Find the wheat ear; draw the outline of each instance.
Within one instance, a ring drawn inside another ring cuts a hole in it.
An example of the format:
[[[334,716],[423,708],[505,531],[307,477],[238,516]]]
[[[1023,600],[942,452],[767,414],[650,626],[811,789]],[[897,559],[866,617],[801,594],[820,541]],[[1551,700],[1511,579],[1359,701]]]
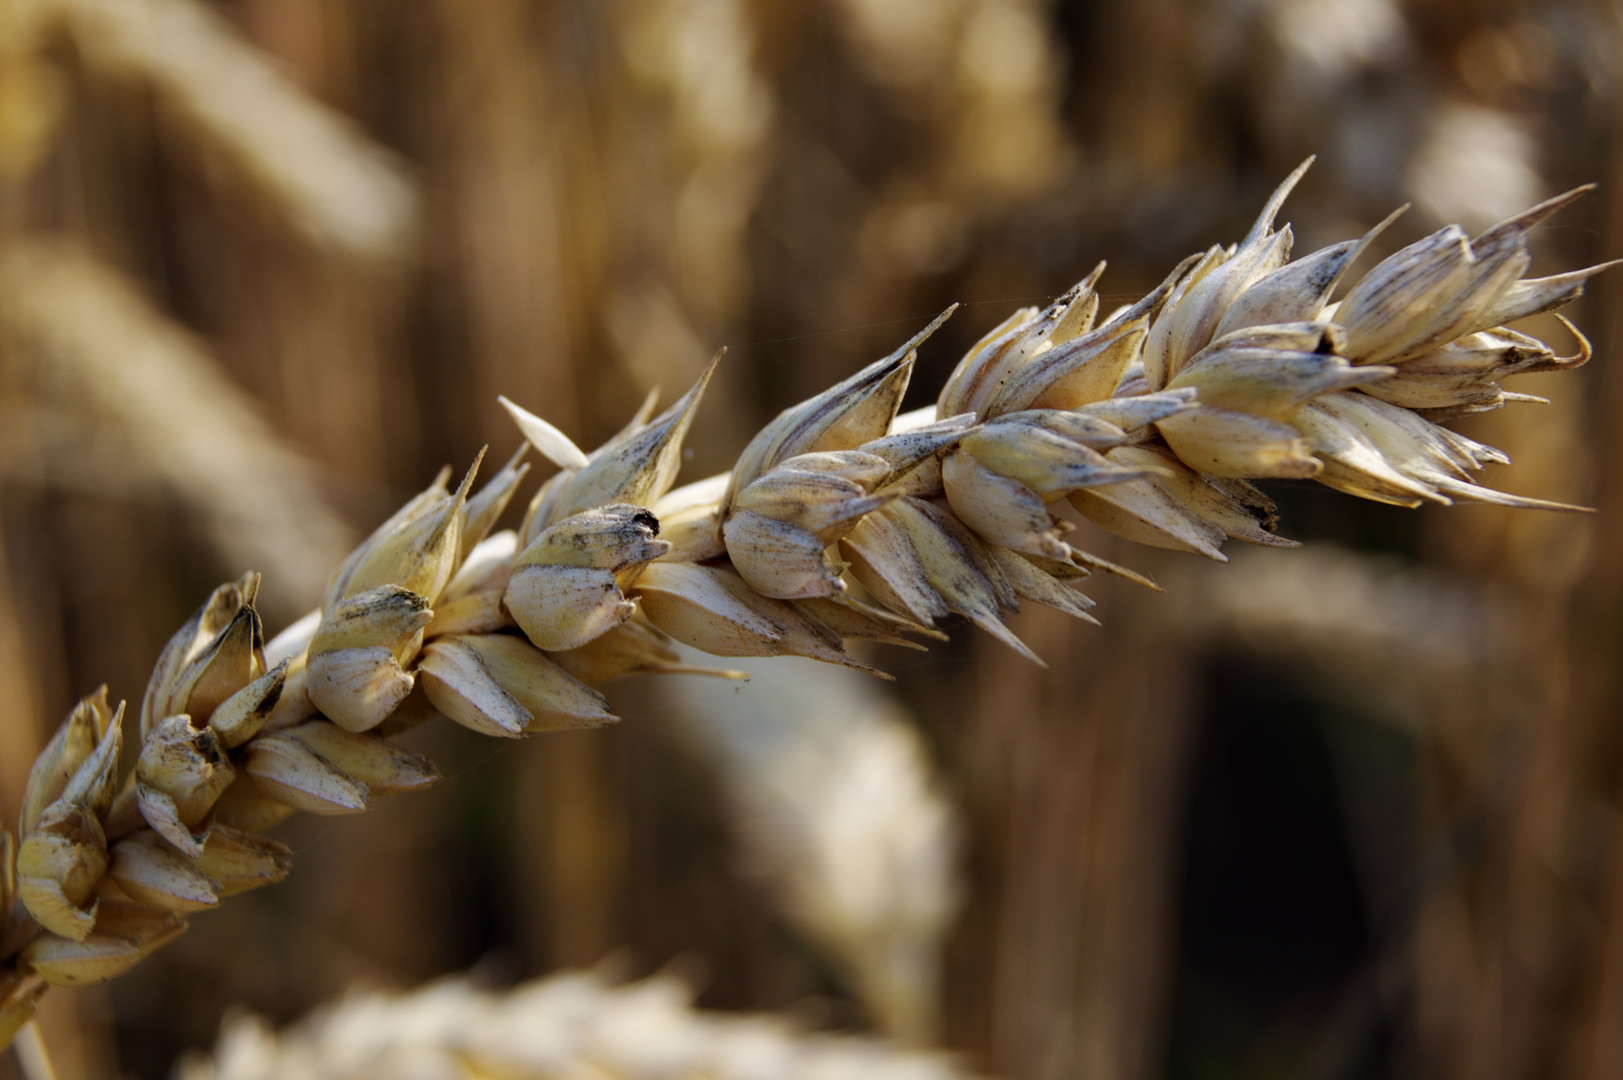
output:
[[[383,1076],[504,1077],[513,1080],[575,1076],[617,1080],[651,1080],[670,1076],[815,1078],[862,1077],[877,1080],[967,1080],[972,1075],[946,1053],[899,1048],[873,1039],[800,1034],[780,1017],[703,1012],[692,1008],[692,991],[672,975],[615,986],[599,974],[582,972],[553,975],[500,992],[483,991],[460,979],[444,980],[403,995],[352,994],[276,1035],[258,1018],[240,1018],[227,1023],[212,1058],[192,1057],[176,1069],[177,1080],[341,1080]]]
[[[831,390],[784,412],[751,440],[731,472],[672,491],[683,442],[715,363],[672,408],[650,419],[651,406],[591,455],[542,419],[506,402],[528,442],[561,468],[536,494],[519,530],[486,537],[524,478],[523,450],[475,494],[476,462],[453,492],[447,472],[376,531],[334,573],[321,608],[267,644],[254,605],[257,575],[221,587],[164,649],[141,704],[139,758],[126,784],[117,784],[122,715],[99,690],[79,704],[35,764],[26,789],[17,848],[5,837],[0,885],[0,1036],[24,1023],[45,983],[74,985],[114,977],[184,930],[188,915],[288,873],[290,852],[258,834],[296,809],[331,815],[364,811],[377,797],[433,783],[435,768],[387,737],[436,714],[497,737],[599,725],[615,719],[594,685],[634,671],[683,671],[669,638],[721,656],[799,655],[870,670],[844,653],[843,638],[939,637],[935,622],[957,613],[1037,661],[1001,620],[1025,599],[1087,619],[1088,600],[1068,586],[1097,569],[1138,576],[1070,546],[1049,507],[1063,499],[1088,519],[1131,540],[1220,558],[1226,537],[1275,546],[1273,505],[1250,479],[1307,476],[1360,497],[1411,506],[1462,499],[1545,509],[1578,510],[1476,486],[1471,474],[1505,456],[1437,422],[1525,398],[1500,388],[1504,375],[1582,365],[1589,347],[1568,358],[1501,324],[1568,303],[1600,268],[1529,280],[1526,231],[1580,193],[1554,198],[1473,238],[1451,225],[1385,259],[1331,306],[1329,295],[1376,232],[1290,261],[1291,231],[1272,220],[1306,163],[1276,191],[1245,239],[1186,259],[1152,294],[1096,324],[1099,269],[1045,309],[1021,309],[968,352],[932,408],[897,416],[919,345],[947,316]]]

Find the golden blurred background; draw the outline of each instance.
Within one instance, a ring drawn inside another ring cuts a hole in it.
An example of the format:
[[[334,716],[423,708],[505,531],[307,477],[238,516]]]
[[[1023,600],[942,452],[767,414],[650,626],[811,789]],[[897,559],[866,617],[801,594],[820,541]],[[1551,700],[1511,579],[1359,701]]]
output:
[[[1404,201],[1415,205],[1380,242],[1387,252],[1451,220],[1474,230],[1577,183],[1601,188],[1534,236],[1536,273],[1572,269],[1623,254],[1623,8],[1596,0],[1071,0],[0,0],[0,811],[11,821],[32,756],[76,698],[107,681],[115,698],[138,697],[162,643],[217,582],[257,568],[272,630],[307,611],[348,546],[447,461],[460,470],[487,441],[499,461],[521,441],[494,400],[502,392],[591,446],[616,431],[651,388],[685,388],[717,346],[730,347],[690,437],[689,480],[723,469],[766,418],[893,348],[954,300],[965,306],[925,348],[907,408],[930,400],[962,350],[1016,307],[1057,294],[1106,257],[1105,299],[1136,298],[1188,252],[1241,236],[1269,190],[1308,153],[1320,160],[1285,208],[1303,251],[1358,234]],[[465,968],[488,985],[599,963],[627,978],[671,967],[695,983],[705,1007],[787,1012],[811,1028],[870,1031],[959,1051],[967,1068],[1011,1078],[1614,1078],[1623,1075],[1623,682],[1623,386],[1623,278],[1602,276],[1575,312],[1599,359],[1577,377],[1512,387],[1552,397],[1461,424],[1516,460],[1490,481],[1512,491],[1598,506],[1593,519],[1477,506],[1413,512],[1354,501],[1307,483],[1269,484],[1302,551],[1235,550],[1227,567],[1091,536],[1086,547],[1153,575],[1168,594],[1097,584],[1103,630],[1033,611],[1015,628],[1051,666],[1038,670],[965,625],[929,654],[875,653],[896,687],[778,660],[740,690],[685,675],[611,688],[620,727],[496,747],[457,729],[414,733],[447,779],[358,819],[290,822],[297,869],[284,885],[237,900],[120,982],[46,997],[42,1025],[62,1077],[165,1076],[180,1051],[207,1047],[232,1006],[286,1022],[356,982],[401,987]]]

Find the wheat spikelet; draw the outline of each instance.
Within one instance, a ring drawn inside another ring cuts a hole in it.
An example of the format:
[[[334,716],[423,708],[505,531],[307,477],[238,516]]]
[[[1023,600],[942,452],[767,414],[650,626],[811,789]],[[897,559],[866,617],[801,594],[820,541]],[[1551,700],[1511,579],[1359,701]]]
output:
[[[918,347],[945,318],[827,392],[783,412],[748,444],[731,473],[672,490],[682,450],[715,361],[689,392],[657,417],[648,406],[617,436],[589,455],[541,418],[507,402],[527,441],[561,469],[536,494],[518,531],[488,535],[528,471],[518,454],[476,492],[477,461],[454,490],[447,471],[357,548],[331,577],[321,608],[267,644],[256,608],[257,574],[221,587],[165,648],[141,703],[139,762],[125,785],[117,785],[121,725],[103,690],[83,700],[35,764],[24,798],[13,905],[0,938],[1,1022],[14,1027],[30,1011],[35,978],[68,985],[114,977],[184,930],[189,915],[289,872],[289,851],[258,834],[295,810],[341,815],[438,778],[431,764],[391,744],[387,736],[437,714],[494,737],[595,726],[615,719],[595,684],[632,672],[681,669],[670,638],[723,657],[796,655],[873,671],[844,652],[844,639],[936,635],[935,622],[956,613],[1041,663],[1001,621],[1025,599],[1086,619],[1089,602],[1069,586],[1095,569],[1137,576],[1069,545],[1059,502],[1128,539],[1220,558],[1227,537],[1276,546],[1273,506],[1250,479],[1312,477],[1353,495],[1405,505],[1473,500],[1530,508],[1577,510],[1478,486],[1472,474],[1504,455],[1437,422],[1519,399],[1498,384],[1508,374],[1579,366],[1588,346],[1567,359],[1501,324],[1569,302],[1598,268],[1528,280],[1526,232],[1577,194],[1552,199],[1473,238],[1452,225],[1380,262],[1332,306],[1328,299],[1369,236],[1289,261],[1291,232],[1273,219],[1306,164],[1276,192],[1243,242],[1189,257],[1151,295],[1097,323],[1099,269],[1047,308],[1020,310],[968,352],[932,408],[897,417]]]
[[[354,994],[278,1034],[253,1017],[227,1024],[213,1057],[185,1061],[176,1073],[180,1080],[272,1080],[279,1077],[354,1080],[364,1077],[597,1077],[624,1080],[672,1076],[818,1078],[873,1077],[900,1080],[944,1080],[969,1076],[945,1055],[896,1049],[874,1040],[800,1034],[779,1018],[699,1012],[691,1008],[691,991],[670,975],[616,987],[595,973],[553,975],[500,993],[480,990],[461,980],[446,980],[403,995]]]

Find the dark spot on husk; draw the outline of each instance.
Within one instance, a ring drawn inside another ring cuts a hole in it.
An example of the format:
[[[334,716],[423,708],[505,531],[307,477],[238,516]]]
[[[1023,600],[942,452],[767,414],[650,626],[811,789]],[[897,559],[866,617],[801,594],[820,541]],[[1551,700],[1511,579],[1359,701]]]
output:
[[[274,709],[282,694],[286,684],[285,679],[277,681],[271,690],[262,699],[257,712],[268,713]]]
[[[219,766],[225,759],[225,755],[221,753],[220,743],[214,738],[207,738],[201,736],[193,740],[193,748],[206,763],[212,766]]]

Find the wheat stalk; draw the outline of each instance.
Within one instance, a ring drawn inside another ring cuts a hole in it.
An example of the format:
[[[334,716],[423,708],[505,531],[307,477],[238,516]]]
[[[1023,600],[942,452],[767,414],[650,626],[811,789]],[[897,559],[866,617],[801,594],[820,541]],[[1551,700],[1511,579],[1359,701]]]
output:
[[[1541,509],[1579,509],[1484,489],[1471,476],[1504,456],[1438,422],[1521,399],[1498,381],[1515,372],[1573,369],[1589,358],[1586,342],[1569,358],[1502,324],[1568,303],[1599,268],[1528,280],[1527,231],[1581,192],[1554,198],[1473,238],[1451,225],[1381,261],[1333,306],[1328,297],[1379,230],[1290,262],[1291,230],[1272,221],[1307,162],[1280,186],[1243,242],[1189,257],[1149,296],[1096,324],[1100,268],[1045,309],[1019,310],[967,353],[932,408],[897,416],[919,345],[950,314],[836,387],[784,412],[751,440],[731,472],[672,491],[684,441],[715,363],[674,406],[653,419],[651,401],[617,437],[589,455],[541,418],[504,401],[529,443],[561,469],[536,494],[518,531],[488,535],[526,474],[522,450],[475,494],[476,462],[453,492],[447,471],[357,548],[333,575],[321,607],[267,644],[255,606],[257,574],[220,587],[164,649],[141,704],[139,758],[120,787],[121,714],[100,690],[80,703],[33,766],[15,847],[7,836],[0,885],[0,1034],[24,1024],[45,983],[72,985],[112,978],[185,929],[189,915],[289,872],[289,850],[259,834],[295,810],[342,815],[437,779],[433,766],[387,738],[436,714],[495,737],[594,726],[616,719],[594,685],[631,672],[684,672],[670,638],[721,656],[798,655],[873,671],[844,652],[844,638],[902,642],[956,613],[1040,663],[1001,620],[1025,599],[1087,619],[1088,600],[1069,586],[1095,570],[1139,576],[1071,546],[1050,506],[1062,500],[1102,527],[1138,542],[1221,558],[1224,539],[1291,547],[1273,533],[1274,507],[1250,479],[1311,477],[1356,496],[1409,506],[1462,499]]]
[[[356,130],[349,120],[300,91],[208,5],[189,0],[17,0],[21,26],[31,38],[47,42],[55,29],[65,30],[95,70],[149,88],[169,114],[199,133],[210,154],[226,162],[314,245],[359,259],[386,262],[404,256],[413,242],[417,195],[390,156]]]

